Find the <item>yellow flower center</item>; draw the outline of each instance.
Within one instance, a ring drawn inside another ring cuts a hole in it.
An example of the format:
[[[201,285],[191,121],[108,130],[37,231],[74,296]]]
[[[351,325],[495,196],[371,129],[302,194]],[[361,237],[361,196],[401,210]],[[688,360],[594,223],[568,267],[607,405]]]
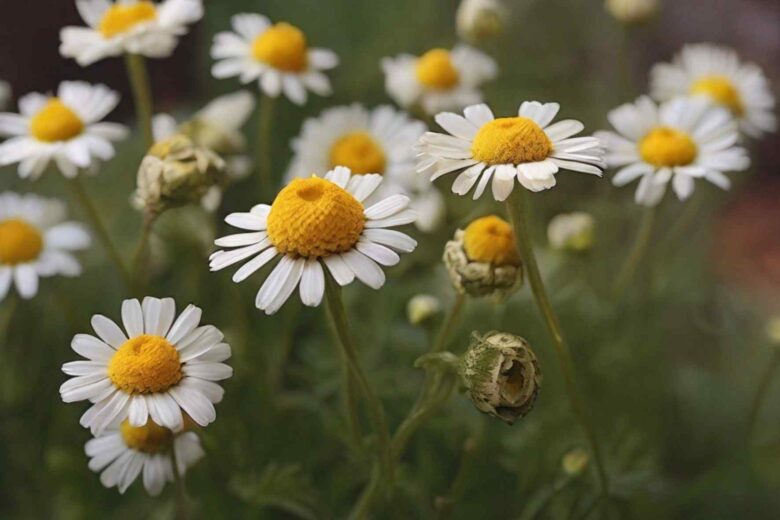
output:
[[[163,337],[145,334],[128,340],[116,351],[108,365],[108,375],[113,384],[127,393],[136,394],[142,394],[162,392],[177,384],[183,376],[178,352],[174,346]]]
[[[510,224],[497,216],[491,215],[474,220],[465,229],[463,238],[465,252],[469,259],[476,262],[490,263],[496,266],[503,266],[508,265],[517,266],[521,263]]]
[[[507,118],[499,118],[487,123],[480,128],[472,144],[472,153],[475,159],[490,165],[503,164],[517,164],[541,161],[547,158],[552,151],[552,144],[548,136],[537,123],[530,119],[522,117],[511,117]]]
[[[743,115],[745,108],[740,95],[738,91],[730,80],[723,76],[716,75],[703,77],[691,85],[690,90],[691,94],[705,94],[719,104],[727,108],[737,116]]]
[[[149,1],[141,1],[131,4],[125,4],[117,3],[112,5],[106,12],[100,22],[99,27],[100,33],[106,38],[110,38],[122,33],[127,32],[137,24],[150,21],[155,19],[157,14],[155,5]]]
[[[84,129],[84,124],[77,114],[57,98],[51,98],[41,110],[34,116],[30,119],[30,130],[32,135],[39,141],[50,142],[67,141],[81,134]]]
[[[668,167],[689,165],[696,159],[698,150],[696,145],[689,135],[669,127],[657,127],[648,133],[639,143],[639,153],[644,161],[657,167]]]
[[[43,249],[44,243],[42,235],[38,229],[26,221],[19,219],[9,219],[0,222],[0,264],[13,265],[27,262],[37,259]]]
[[[280,253],[309,258],[316,258],[349,251],[359,240],[365,224],[364,206],[348,192],[330,181],[315,177],[305,179],[295,179],[278,194],[271,208],[267,221],[267,231],[272,242]]]
[[[417,60],[416,69],[416,74],[419,81],[424,85],[429,88],[437,90],[447,90],[457,85],[459,81],[459,75],[457,70],[453,65],[449,51],[442,49],[434,49],[425,53]]]
[[[128,420],[124,420],[120,426],[120,432],[125,443],[130,448],[142,452],[150,454],[154,454],[169,450],[173,441],[173,432],[167,428],[161,426],[157,424],[150,419],[144,426],[138,427],[131,426]]]
[[[256,38],[252,44],[252,54],[255,59],[282,71],[293,72],[299,72],[305,69],[308,63],[307,52],[307,41],[303,32],[294,26],[283,21],[272,26]]]
[[[386,158],[382,148],[367,132],[357,131],[345,135],[336,140],[330,151],[330,167],[343,166],[350,168],[353,174],[383,173],[386,165]]]

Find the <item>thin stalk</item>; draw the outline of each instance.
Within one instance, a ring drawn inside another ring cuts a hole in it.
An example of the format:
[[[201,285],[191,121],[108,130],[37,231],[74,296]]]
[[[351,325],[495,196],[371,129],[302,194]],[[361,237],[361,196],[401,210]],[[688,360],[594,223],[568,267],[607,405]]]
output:
[[[751,404],[747,422],[747,439],[751,437],[755,428],[760,410],[772,381],[775,370],[780,363],[780,351],[777,347],[773,346],[770,360],[765,366],[761,376],[754,396]]]
[[[441,497],[440,507],[436,518],[443,520],[451,516],[455,506],[462,498],[467,480],[467,476],[473,460],[477,445],[477,441],[471,437],[464,442],[460,464],[456,475],[451,484],[449,492],[445,497]]]
[[[573,360],[566,344],[561,326],[549,299],[537,264],[529,234],[526,216],[525,189],[515,189],[507,203],[508,209],[520,255],[525,265],[530,285],[538,307],[543,317],[553,342],[558,363],[564,379],[565,389],[573,411],[583,430],[590,446],[597,470],[602,496],[608,496],[608,480],[599,445],[576,382]]]
[[[140,55],[127,53],[125,57],[126,68],[135,103],[137,122],[141,130],[144,139],[144,143],[147,149],[153,145],[154,141],[152,122],[153,114],[153,106],[150,82],[146,65],[145,58]]]
[[[178,466],[174,440],[171,444],[171,449],[170,453],[173,470],[175,491],[176,495],[176,511],[175,516],[176,520],[188,520],[190,517],[188,505],[188,501],[184,476],[180,472]]]
[[[140,239],[133,257],[132,270],[132,275],[134,286],[134,291],[138,296],[143,295],[145,288],[146,280],[145,275],[146,271],[145,267],[148,259],[148,246],[153,226],[159,214],[151,212],[146,212],[144,216]]]
[[[651,241],[657,216],[657,206],[646,209],[640,223],[640,226],[629,254],[620,270],[615,282],[615,297],[619,297],[631,282],[636,271],[646,254]]]
[[[385,417],[384,408],[369,383],[363,371],[353,339],[350,332],[346,314],[341,295],[341,288],[330,275],[326,273],[326,285],[325,296],[327,303],[328,313],[339,339],[339,343],[344,360],[366,402],[367,413],[375,433],[378,438],[378,458],[381,463],[384,476],[389,482],[392,478],[392,467],[390,445],[390,436]]]
[[[79,176],[77,176],[67,183],[74,195],[79,201],[86,212],[89,219],[94,230],[103,244],[106,251],[114,264],[128,291],[132,290],[132,280],[121,256],[113,243],[106,227],[91,199],[87,193]]]
[[[264,198],[271,193],[273,187],[272,168],[271,138],[275,104],[275,98],[263,94],[258,104],[257,137],[256,155],[255,160],[256,162],[255,167],[257,171],[260,184],[260,193]]]
[[[438,334],[432,347],[430,352],[435,353],[443,351],[449,336],[459,316],[465,301],[465,295],[460,293],[459,292],[454,303],[444,320]]]
[[[0,328],[0,350],[4,349],[10,336],[11,328],[13,322],[13,318],[18,305],[18,298],[12,291],[8,296],[6,312],[3,317],[3,322]]]

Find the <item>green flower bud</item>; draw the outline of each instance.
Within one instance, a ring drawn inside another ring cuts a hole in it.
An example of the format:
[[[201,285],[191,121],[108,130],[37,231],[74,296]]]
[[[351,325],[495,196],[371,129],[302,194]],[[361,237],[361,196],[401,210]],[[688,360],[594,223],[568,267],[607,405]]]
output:
[[[409,322],[413,325],[419,325],[429,320],[437,315],[441,310],[441,303],[439,299],[431,295],[425,294],[418,294],[411,298],[407,304],[407,315]]]
[[[462,0],[457,10],[456,16],[457,32],[460,37],[467,41],[474,43],[479,43],[485,40],[490,39],[502,33],[505,25],[506,10],[499,0]]]
[[[626,24],[635,24],[644,22],[656,15],[659,9],[659,0],[605,0],[605,7],[610,14],[619,21]]]
[[[524,338],[503,332],[491,331],[482,336],[474,332],[471,344],[461,359],[461,376],[471,399],[478,410],[498,418],[511,425],[517,419],[526,415],[532,409],[540,388],[542,378],[536,357]]]
[[[565,454],[561,462],[562,469],[567,476],[574,477],[581,475],[588,466],[590,457],[587,451],[581,448],[574,448]]]
[[[595,222],[593,218],[590,214],[583,212],[575,212],[573,213],[556,215],[549,223],[547,232],[550,245],[553,249],[564,251],[577,252],[584,252],[590,250],[593,246],[595,230]]]

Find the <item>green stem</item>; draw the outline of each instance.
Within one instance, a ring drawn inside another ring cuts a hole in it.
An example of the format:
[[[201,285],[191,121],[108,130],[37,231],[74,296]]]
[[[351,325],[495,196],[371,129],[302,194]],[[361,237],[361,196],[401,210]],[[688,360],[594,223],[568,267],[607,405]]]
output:
[[[13,293],[9,287],[9,292],[6,311],[3,316],[2,326],[0,328],[0,350],[4,349],[10,336],[11,328],[13,322],[13,318],[18,305],[18,297]]]
[[[752,436],[760,410],[772,381],[775,370],[780,363],[780,351],[777,347],[773,346],[770,361],[766,364],[760,379],[750,407],[747,424],[747,435],[748,439]]]
[[[459,292],[454,303],[446,317],[437,335],[434,343],[431,349],[432,354],[443,351],[449,336],[459,316],[465,301],[465,295],[460,293]]]
[[[630,284],[639,265],[646,254],[651,241],[657,216],[657,206],[646,209],[641,221],[640,226],[629,254],[620,270],[615,282],[615,296],[619,297]]]
[[[599,445],[576,383],[573,360],[566,344],[561,326],[548,297],[536,260],[528,231],[528,225],[526,217],[525,189],[515,189],[507,203],[507,207],[511,220],[520,255],[525,265],[530,285],[539,309],[543,316],[554,345],[557,360],[564,378],[565,388],[572,409],[584,432],[591,449],[596,466],[602,496],[608,496],[608,480]]]
[[[67,183],[76,198],[78,198],[82,206],[86,212],[94,230],[103,244],[106,251],[114,264],[128,291],[132,289],[132,280],[121,256],[113,243],[106,227],[91,199],[87,193],[81,180],[81,177],[77,176]]]
[[[378,437],[378,458],[381,463],[384,476],[389,482],[392,478],[392,467],[390,445],[390,436],[385,417],[383,406],[371,387],[362,369],[356,347],[350,332],[346,314],[341,295],[341,288],[330,275],[326,273],[326,287],[325,294],[329,315],[339,339],[339,344],[348,369],[351,373],[354,381],[365,398],[368,415],[375,433]]]
[[[442,520],[448,518],[452,515],[455,505],[461,500],[467,480],[466,478],[476,451],[476,440],[470,436],[464,443],[459,467],[455,477],[452,482],[448,493],[445,497],[441,497],[437,518]]]
[[[134,285],[134,293],[139,296],[143,295],[146,283],[146,271],[145,267],[148,259],[147,251],[152,229],[159,214],[150,212],[144,214],[143,224],[140,238],[133,257],[132,270],[132,277]]]
[[[173,470],[175,491],[176,495],[176,511],[175,516],[176,520],[188,520],[190,517],[188,505],[188,500],[184,476],[180,472],[178,467],[174,440],[171,444],[171,450],[170,454]]]
[[[260,185],[260,193],[263,198],[269,197],[273,189],[272,168],[272,145],[271,141],[275,102],[276,99],[263,94],[258,104],[257,139],[255,166],[258,173]]]
[[[153,114],[153,106],[150,82],[144,56],[133,54],[126,54],[125,59],[127,72],[131,87],[134,99],[136,111],[137,121],[142,133],[144,139],[144,143],[147,149],[153,145],[154,139],[152,122]]]

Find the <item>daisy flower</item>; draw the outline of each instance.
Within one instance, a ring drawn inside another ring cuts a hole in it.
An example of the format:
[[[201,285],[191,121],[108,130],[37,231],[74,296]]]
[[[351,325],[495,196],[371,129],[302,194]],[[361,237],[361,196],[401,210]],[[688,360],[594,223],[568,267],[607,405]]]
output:
[[[310,176],[313,172],[322,173],[338,166],[348,167],[354,176],[372,173],[383,175],[383,182],[373,197],[384,197],[398,193],[407,195],[411,198],[410,207],[418,212],[419,217],[416,223],[421,230],[430,231],[438,224],[445,209],[442,195],[423,177],[416,174],[413,146],[426,129],[424,124],[389,106],[382,106],[369,110],[359,104],[329,108],[318,117],[309,119],[305,122],[298,137],[292,141],[292,148],[295,154],[287,175],[288,179]]]
[[[397,252],[409,253],[416,248],[416,241],[402,233],[388,228],[415,222],[416,213],[408,208],[409,198],[402,195],[393,195],[367,208],[362,204],[380,185],[383,176],[372,174],[353,176],[348,168],[337,167],[322,178],[293,179],[277,196],[272,205],[258,204],[248,213],[234,213],[225,218],[226,223],[249,232],[226,236],[215,241],[215,245],[232,249],[216,251],[210,258],[210,269],[216,271],[250,258],[233,276],[233,282],[241,282],[276,257],[282,257],[257,293],[256,306],[270,315],[276,312],[300,284],[301,301],[308,306],[318,306],[322,300],[325,285],[323,265],[339,285],[344,286],[356,279],[377,290],[385,283],[385,275],[380,266],[394,266],[401,260]]]
[[[565,120],[551,124],[559,109],[558,103],[523,102],[516,117],[495,118],[488,106],[483,104],[467,107],[463,116],[452,113],[439,113],[435,121],[451,135],[429,132],[420,138],[417,171],[430,175],[431,181],[451,172],[463,170],[453,183],[452,192],[463,196],[476,185],[474,200],[481,196],[491,179],[493,196],[498,201],[505,201],[514,189],[515,179],[526,189],[536,192],[551,188],[556,184],[555,175],[560,168],[601,176],[603,164],[603,150],[598,139],[593,137],[571,137],[584,130],[584,124],[575,120]]]
[[[431,115],[446,110],[460,110],[469,105],[482,102],[480,87],[486,82],[495,78],[497,74],[497,66],[494,60],[482,52],[465,45],[459,45],[450,50],[438,48],[430,50],[418,57],[408,54],[402,54],[392,58],[384,58],[381,63],[385,76],[385,84],[388,94],[400,105],[406,108],[418,106],[426,113]]]
[[[67,58],[74,58],[82,66],[86,66],[105,58],[119,56],[126,53],[140,55],[152,58],[164,58],[170,56],[178,43],[178,38],[188,32],[187,26],[200,20],[203,15],[202,0],[166,0],[160,3],[144,0],[76,0],[76,5],[80,15],[88,27],[66,27],[61,30],[60,54]]]
[[[64,363],[63,372],[73,377],[59,388],[64,402],[88,400],[94,404],[81,417],[80,423],[96,434],[127,419],[132,427],[144,426],[149,419],[176,432],[183,426],[183,412],[203,427],[215,420],[216,414],[213,404],[221,401],[224,390],[215,382],[232,376],[232,368],[223,363],[232,354],[219,329],[209,325],[199,326],[202,310],[190,304],[176,320],[175,301],[170,298],[159,299],[148,297],[142,303],[135,299],[123,301],[121,314],[126,334],[116,323],[102,315],[95,315],[90,322],[98,337],[87,334],[76,334],[71,344],[74,351],[88,360]]]
[[[65,205],[60,201],[42,198],[34,195],[21,196],[11,192],[0,193],[0,302],[6,297],[13,283],[22,298],[29,299],[36,295],[39,284],[39,278],[60,275],[70,277],[75,277],[81,274],[82,268],[71,252],[86,249],[90,244],[90,237],[83,225],[73,222],[65,222]]]
[[[59,87],[56,96],[33,93],[23,96],[19,101],[20,114],[0,113],[0,135],[11,137],[0,146],[0,166],[19,163],[18,172],[21,178],[38,179],[52,160],[65,177],[72,178],[77,176],[79,169],[96,168],[98,161],[107,161],[114,157],[115,151],[112,142],[123,139],[128,134],[125,126],[115,123],[101,122],[118,104],[120,95],[103,85],[92,85],[82,82],[62,82]]]
[[[305,34],[298,28],[285,22],[273,24],[267,17],[257,14],[239,14],[232,17],[231,24],[234,32],[220,32],[215,37],[211,52],[212,58],[219,61],[212,68],[213,76],[220,79],[238,76],[244,84],[257,80],[261,90],[270,97],[278,97],[281,92],[293,103],[303,105],[307,99],[307,89],[321,96],[331,95],[330,82],[322,71],[334,68],[339,62],[336,54],[327,49],[309,47]]]
[[[708,44],[686,45],[672,62],[658,64],[651,70],[651,89],[653,97],[661,101],[666,101],[675,97],[693,95],[702,96],[729,110],[739,122],[742,131],[752,137],[759,137],[764,133],[776,131],[777,124],[774,112],[775,101],[769,84],[761,69],[755,64],[741,62],[736,52],[731,49]]]
[[[609,166],[621,168],[612,179],[613,185],[622,186],[641,178],[635,196],[636,202],[649,207],[660,203],[669,181],[680,200],[686,200],[693,192],[695,179],[702,178],[723,189],[729,189],[730,182],[723,172],[745,170],[749,165],[749,159],[744,149],[736,145],[739,138],[738,125],[729,112],[701,98],[679,98],[657,105],[650,98],[643,96],[634,103],[621,106],[608,113],[608,119],[617,132],[600,132],[596,134],[607,147],[606,161]]]
[[[174,482],[172,452],[176,456],[179,475],[184,475],[187,469],[203,457],[204,452],[197,434],[193,432],[183,432],[175,433],[150,421],[139,427],[134,427],[126,419],[119,427],[105,432],[101,435],[88,441],[85,446],[86,455],[90,458],[88,468],[95,472],[101,472],[100,481],[107,488],[116,487],[121,495],[140,475],[147,493],[153,496],[159,495],[167,482]]]

